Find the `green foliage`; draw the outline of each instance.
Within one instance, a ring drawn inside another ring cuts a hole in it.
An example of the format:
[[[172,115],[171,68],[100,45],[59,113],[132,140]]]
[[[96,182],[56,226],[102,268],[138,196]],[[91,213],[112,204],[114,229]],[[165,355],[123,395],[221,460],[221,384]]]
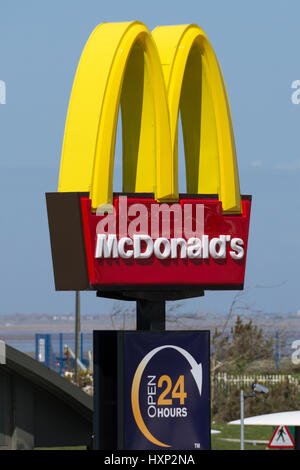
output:
[[[267,360],[274,357],[273,338],[264,336],[262,329],[253,324],[251,319],[244,324],[240,316],[237,316],[235,324],[228,333],[222,334],[217,328],[212,338],[212,350],[215,357],[215,362],[221,364],[218,371],[224,371],[232,373],[243,373],[246,369],[248,365],[257,360]]]
[[[273,373],[275,364],[273,338],[264,334],[262,329],[253,324],[251,320],[244,322],[241,317],[237,316],[235,323],[229,331],[221,333],[217,328],[212,338],[211,396],[212,400],[211,407],[212,417],[219,422],[228,422],[240,418],[240,393],[241,385],[227,384],[217,381],[217,372],[224,372],[235,375],[241,375],[247,373],[254,375]],[[299,409],[300,403],[300,392],[298,385],[287,381],[269,386],[269,395],[257,394],[255,398],[245,399],[245,417],[263,414]],[[297,372],[290,364],[289,368],[285,367],[285,373],[292,373]],[[243,386],[246,394],[252,391]]]
[[[289,383],[287,379],[285,382],[269,386],[269,394],[257,394],[255,398],[249,398],[245,399],[245,417],[284,411],[293,411],[300,408],[300,391],[298,385]],[[219,422],[228,422],[240,418],[240,387],[235,385],[225,387],[221,384],[216,384],[214,400],[212,404],[212,413],[213,419]],[[250,393],[252,390],[245,388],[245,393]]]

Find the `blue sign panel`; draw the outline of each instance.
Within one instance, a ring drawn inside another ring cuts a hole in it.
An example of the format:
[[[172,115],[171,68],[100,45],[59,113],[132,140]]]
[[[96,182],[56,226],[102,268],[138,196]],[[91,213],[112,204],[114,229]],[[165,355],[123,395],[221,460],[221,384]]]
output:
[[[124,354],[123,358],[124,370],[124,423],[123,434],[124,450],[204,450],[210,449],[210,384],[209,361],[209,331],[204,331],[191,332],[124,332]]]

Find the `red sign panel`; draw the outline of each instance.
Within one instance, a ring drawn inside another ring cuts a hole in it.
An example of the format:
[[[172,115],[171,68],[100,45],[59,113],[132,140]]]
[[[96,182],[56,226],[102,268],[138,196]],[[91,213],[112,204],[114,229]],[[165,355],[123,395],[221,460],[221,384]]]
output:
[[[242,197],[242,215],[223,215],[221,202],[213,197],[193,196],[181,197],[178,203],[157,203],[154,198],[148,197],[119,195],[114,198],[113,205],[108,213],[91,213],[91,200],[87,197],[80,198],[89,281],[91,286],[143,286],[160,285],[174,287],[181,285],[202,287],[206,289],[239,289],[243,287],[245,270],[251,202],[251,197]]]

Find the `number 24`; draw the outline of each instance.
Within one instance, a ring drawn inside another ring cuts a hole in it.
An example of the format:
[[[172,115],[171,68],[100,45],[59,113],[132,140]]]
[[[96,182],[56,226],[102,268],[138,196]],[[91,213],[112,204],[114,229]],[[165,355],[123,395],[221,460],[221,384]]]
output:
[[[184,375],[180,375],[173,389],[171,394],[172,398],[165,398],[170,392],[172,388],[172,382],[171,378],[167,375],[162,375],[158,381],[158,386],[160,389],[163,385],[163,383],[166,383],[166,387],[159,396],[157,404],[160,405],[172,405],[173,399],[177,398],[180,400],[180,404],[183,405],[187,394],[184,390]]]

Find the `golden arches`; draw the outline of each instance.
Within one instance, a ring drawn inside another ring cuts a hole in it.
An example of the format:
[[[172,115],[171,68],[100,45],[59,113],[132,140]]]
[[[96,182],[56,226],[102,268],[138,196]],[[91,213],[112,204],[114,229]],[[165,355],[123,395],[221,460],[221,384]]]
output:
[[[225,212],[239,212],[241,208],[239,181],[237,163],[230,110],[225,85],[219,65],[213,49],[204,31],[198,25],[183,25],[181,26],[165,26],[157,28],[151,33],[158,47],[167,89],[173,150],[175,156],[177,148],[178,112],[180,108],[182,121],[185,150],[187,181],[187,189],[188,193],[211,194],[218,193]]]
[[[157,27],[151,35],[146,26],[139,22],[101,24],[94,30],[83,51],[76,74],[68,110],[60,170],[59,191],[90,191],[93,209],[112,202],[112,187],[115,139],[119,104],[122,110],[123,142],[123,190],[127,192],[154,192],[158,201],[178,200],[177,132],[179,108],[181,112],[185,147],[188,192],[205,194],[218,193],[225,212],[240,212],[241,208],[237,165],[230,112],[224,81],[214,52],[204,32],[197,25]]]

